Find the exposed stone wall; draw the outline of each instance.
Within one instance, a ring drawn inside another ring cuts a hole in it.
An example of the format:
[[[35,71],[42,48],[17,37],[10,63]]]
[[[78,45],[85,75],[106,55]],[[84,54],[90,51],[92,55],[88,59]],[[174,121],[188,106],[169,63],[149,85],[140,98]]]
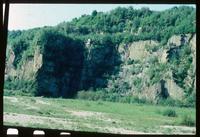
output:
[[[129,84],[130,88],[127,92],[133,95],[146,98],[151,101],[155,102],[164,95],[167,95],[175,99],[180,99],[180,100],[184,97],[184,93],[183,89],[178,86],[175,82],[173,78],[172,73],[170,70],[165,73],[162,79],[163,80],[149,86],[149,76],[145,73],[150,69],[150,65],[147,60],[151,57],[157,57],[159,62],[164,64],[168,63],[168,51],[172,48],[179,48],[183,42],[187,43],[191,46],[193,59],[193,71],[188,72],[188,77],[186,79],[188,85],[194,84],[196,91],[196,35],[189,34],[184,36],[172,36],[168,41],[167,45],[163,45],[163,47],[169,47],[167,48],[158,49],[158,51],[152,53],[147,51],[147,47],[159,46],[158,42],[150,40],[142,41],[135,42],[124,45],[124,44],[119,45],[117,50],[114,45],[109,47],[106,45],[96,48],[93,47],[91,40],[88,40],[86,44],[82,47],[78,48],[68,45],[70,46],[65,45],[66,49],[59,52],[63,55],[60,58],[60,54],[55,54],[56,61],[52,60],[39,50],[39,48],[35,48],[35,52],[33,57],[27,58],[23,63],[20,69],[15,69],[12,64],[15,57],[14,52],[10,51],[10,55],[7,62],[6,68],[6,72],[7,76],[18,76],[19,79],[27,79],[36,80],[43,87],[39,90],[42,90],[50,95],[56,96],[60,96],[60,95],[65,97],[75,95],[71,92],[76,92],[79,90],[86,90],[91,87],[100,88],[105,88],[108,83],[109,76],[113,75],[118,77],[118,81],[120,85],[120,80]],[[133,67],[141,66],[141,70],[136,74],[132,74],[132,68],[133,66],[126,63],[128,59],[135,60],[139,60],[139,63]],[[135,78],[137,79],[142,78],[142,92],[135,92],[138,90],[134,87],[133,80]],[[119,72],[114,73],[116,67],[120,68]],[[191,76],[195,75],[195,79]],[[51,54],[53,54],[53,50]],[[118,62],[123,61],[120,63]]]

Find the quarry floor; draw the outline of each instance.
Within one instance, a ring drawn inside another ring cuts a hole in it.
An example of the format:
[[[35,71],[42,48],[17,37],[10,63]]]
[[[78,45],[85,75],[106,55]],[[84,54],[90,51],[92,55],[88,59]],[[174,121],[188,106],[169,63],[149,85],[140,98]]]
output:
[[[82,131],[97,132],[101,132],[119,134],[196,134],[196,127],[192,127],[181,125],[180,122],[185,114],[190,114],[196,120],[195,112],[196,113],[194,108],[180,108],[176,107],[160,106],[141,104],[133,104],[117,103],[98,101],[89,101],[73,99],[57,99],[37,97],[13,96],[4,96],[4,125],[21,126],[27,126],[37,128],[43,128],[60,129]],[[171,117],[163,116],[163,112],[167,109],[173,109],[177,112],[177,117]]]

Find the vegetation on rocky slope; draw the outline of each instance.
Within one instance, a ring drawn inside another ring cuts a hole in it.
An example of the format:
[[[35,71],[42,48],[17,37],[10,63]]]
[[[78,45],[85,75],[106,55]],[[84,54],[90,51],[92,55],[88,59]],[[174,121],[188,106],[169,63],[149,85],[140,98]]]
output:
[[[194,106],[196,93],[195,88],[196,77],[195,62],[196,51],[194,50],[196,37],[195,33],[196,29],[195,23],[196,19],[196,12],[194,8],[190,7],[182,6],[163,11],[152,11],[147,8],[136,10],[131,7],[127,8],[117,8],[107,13],[93,11],[91,15],[83,15],[79,18],[75,18],[69,22],[64,22],[52,27],[44,27],[27,30],[9,31],[8,39],[7,62],[5,86],[6,94],[19,94],[37,96],[60,97],[76,97],[93,100],[102,100],[130,102],[131,98],[136,98],[142,102],[161,103],[166,104],[170,100],[180,102],[172,104],[182,104],[182,106]]]

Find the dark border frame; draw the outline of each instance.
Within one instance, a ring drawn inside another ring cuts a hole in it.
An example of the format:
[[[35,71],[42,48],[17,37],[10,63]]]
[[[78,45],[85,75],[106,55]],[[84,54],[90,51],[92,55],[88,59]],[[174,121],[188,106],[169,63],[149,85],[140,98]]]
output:
[[[150,4],[166,4],[164,3],[171,4],[169,3],[174,4],[180,3],[187,4],[196,4],[196,1],[198,0],[9,0],[10,3],[67,3],[65,4],[70,3],[80,3],[78,4],[83,3],[83,4],[86,3],[112,3],[112,4],[116,3],[123,4],[128,3],[145,4],[149,3]],[[1,0],[4,2],[9,1],[7,0]]]
[[[0,130],[0,135],[7,137],[6,132],[8,128],[17,128],[19,132],[18,136],[21,137],[32,137],[33,135],[33,131],[36,130],[43,130],[45,133],[45,137],[60,137],[60,132],[68,132],[72,134],[69,136],[76,137],[81,136],[86,137],[95,136],[112,137],[110,136],[117,137],[127,136],[131,136],[133,135],[122,135],[105,133],[83,132],[66,130],[44,129],[37,128],[8,126],[3,126],[3,94],[4,78],[5,66],[6,52],[7,42],[8,24],[9,8],[9,4],[16,4],[20,3],[29,4],[65,4],[73,4],[101,4],[99,3],[106,4],[130,4],[128,3],[135,4],[187,4],[196,4],[196,14],[200,13],[198,6],[198,0],[1,0],[1,11],[3,11],[3,4],[5,4],[4,20],[3,17],[3,12],[0,12],[1,17],[0,38],[1,42],[0,47],[0,96],[0,118],[2,130]],[[198,22],[199,20],[199,16],[197,15],[196,31],[197,41],[198,39],[198,33],[200,29],[199,26]],[[198,121],[198,117],[196,117],[196,134],[198,137],[198,130],[197,130],[199,125],[197,121]],[[198,64],[196,67],[197,82],[196,83],[199,83],[198,78]],[[198,111],[197,107],[199,102],[197,100],[196,103],[196,116],[198,116]],[[196,58],[198,58],[198,46],[196,46],[196,50],[197,54]],[[198,99],[199,94],[197,91],[196,95]],[[199,85],[197,84],[197,90]],[[135,135],[133,136],[138,136],[139,135]]]

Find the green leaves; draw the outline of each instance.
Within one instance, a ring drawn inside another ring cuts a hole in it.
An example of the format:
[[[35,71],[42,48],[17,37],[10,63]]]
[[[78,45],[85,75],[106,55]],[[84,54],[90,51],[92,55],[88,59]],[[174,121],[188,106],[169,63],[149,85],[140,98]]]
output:
[[[92,16],[96,16],[97,15],[97,11],[95,9],[92,13]]]
[[[28,45],[27,41],[19,39],[19,40],[13,43],[12,48],[15,55],[14,61],[13,64],[16,68],[17,67],[21,60],[23,53],[25,52],[29,45]]]
[[[169,60],[171,64],[171,68],[173,73],[173,77],[175,81],[180,87],[185,88],[185,84],[184,80],[187,76],[188,75],[188,71],[192,65],[191,49],[190,48],[188,45],[182,45],[182,47],[178,50],[175,52],[172,51],[171,54],[171,56]]]

